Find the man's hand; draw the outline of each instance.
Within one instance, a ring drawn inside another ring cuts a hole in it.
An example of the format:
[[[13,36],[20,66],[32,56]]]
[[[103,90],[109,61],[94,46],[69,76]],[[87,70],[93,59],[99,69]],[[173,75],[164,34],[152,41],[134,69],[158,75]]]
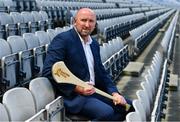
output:
[[[75,91],[76,92],[83,95],[91,95],[95,93],[95,88],[93,87],[94,86],[89,84],[89,87],[85,88],[80,86],[76,86]]]
[[[124,97],[118,93],[112,93],[112,96],[116,99],[114,100],[113,101],[115,105],[119,104],[123,105],[127,104],[127,103]]]

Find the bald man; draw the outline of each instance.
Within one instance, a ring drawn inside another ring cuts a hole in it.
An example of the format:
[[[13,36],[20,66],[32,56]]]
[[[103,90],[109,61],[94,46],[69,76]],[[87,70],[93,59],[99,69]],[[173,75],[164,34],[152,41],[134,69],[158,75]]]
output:
[[[101,61],[99,44],[90,35],[94,29],[96,24],[96,15],[91,9],[87,8],[81,8],[76,14],[74,18],[73,28],[66,32],[61,33],[56,36],[51,43],[48,48],[47,55],[44,64],[42,76],[46,77],[50,80],[54,87],[57,96],[62,95],[64,98],[64,104],[67,112],[74,114],[79,114],[84,115],[92,120],[102,120],[106,121],[115,120],[124,120],[127,113],[125,110],[125,104],[127,103],[131,104],[131,101],[126,99],[121,95],[119,93],[115,85],[111,79],[109,75],[105,70]],[[86,82],[92,86],[87,89],[79,86],[68,84],[59,84],[55,82],[53,78],[51,73],[51,69],[54,63],[60,61],[64,61],[65,64],[72,73],[80,79]],[[94,86],[113,96],[117,101],[113,101],[95,93]]]

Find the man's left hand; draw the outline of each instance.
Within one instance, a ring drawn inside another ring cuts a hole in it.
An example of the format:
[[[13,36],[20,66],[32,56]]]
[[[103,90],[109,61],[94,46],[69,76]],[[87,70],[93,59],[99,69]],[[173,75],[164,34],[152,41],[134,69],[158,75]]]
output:
[[[115,105],[119,104],[123,105],[127,104],[127,103],[124,97],[118,93],[112,93],[112,97],[113,96],[115,100],[113,100],[113,101]]]

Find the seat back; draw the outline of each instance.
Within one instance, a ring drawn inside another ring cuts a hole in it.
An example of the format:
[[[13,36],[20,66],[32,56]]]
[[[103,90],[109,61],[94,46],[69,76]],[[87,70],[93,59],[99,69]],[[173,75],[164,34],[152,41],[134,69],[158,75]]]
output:
[[[12,53],[20,53],[18,52],[23,51],[27,49],[26,45],[22,37],[20,36],[11,36],[7,38],[7,42],[8,42],[12,50]]]
[[[146,114],[143,106],[141,102],[139,101],[141,100],[136,99],[134,100],[133,101],[133,107],[134,107],[136,112],[140,115],[142,121],[146,121]]]
[[[36,31],[35,34],[38,38],[41,46],[44,45],[51,43],[50,42],[50,38],[48,34],[44,31]]]
[[[4,121],[9,121],[9,117],[8,112],[6,108],[3,104],[0,103],[0,114],[1,112],[0,116],[0,120],[1,122]]]
[[[29,32],[28,22],[25,22],[23,16],[18,12],[12,12],[11,11],[10,16],[12,16],[12,18],[14,22],[14,23],[18,24],[18,35],[22,35],[24,33]]]
[[[1,77],[2,75],[1,84],[2,82],[5,86],[6,87],[13,87],[16,83],[17,78],[16,76],[18,68],[17,65],[18,59],[17,55],[13,54],[11,54],[11,49],[7,41],[3,39],[0,39],[0,50],[4,50],[2,51],[0,51],[0,55],[2,72]]]
[[[52,86],[50,82],[47,78],[43,77],[40,77],[36,78],[30,81],[29,88],[31,92],[32,93],[35,100],[36,106],[36,111],[40,111],[42,109],[49,103],[55,99],[55,94]]]
[[[22,17],[24,18],[24,22],[27,23],[28,23],[29,27],[29,32],[33,32],[33,33],[37,31],[38,31],[39,27],[38,26],[38,22],[35,21],[33,16],[30,12],[24,11],[22,12],[21,13]]]
[[[36,47],[40,46],[38,37],[34,35],[36,34],[32,33],[24,33],[23,36],[23,38],[26,44],[28,49],[32,49]]]
[[[24,40],[21,36],[9,36],[7,40],[10,45],[11,48],[13,53],[17,53],[19,54],[20,64],[20,71],[24,74],[22,78],[23,82],[24,81],[28,80],[32,78],[32,71],[33,67],[32,63],[33,59],[33,50],[28,50],[26,44]]]
[[[13,88],[9,90],[4,93],[2,103],[3,101],[3,103],[6,107],[9,113],[10,121],[24,121],[29,118],[35,114],[35,105],[33,97],[30,91],[26,88],[20,87],[15,87],[17,88]]]
[[[44,11],[39,11],[40,14],[44,22],[45,20],[46,22],[46,29],[48,29],[53,28],[53,24],[52,20],[48,18],[48,14]]]
[[[57,34],[55,30],[53,29],[47,29],[47,34],[49,35],[51,42]]]
[[[41,72],[42,72],[43,64],[46,52],[46,50],[45,46],[40,46],[39,40],[37,36],[36,37],[34,33],[25,33],[24,32],[23,37],[27,45],[28,50],[29,49],[33,49],[33,54],[34,58],[33,65],[34,65],[33,74],[35,76],[40,76]]]
[[[46,21],[44,21],[41,15],[38,11],[31,11],[31,13],[34,18],[35,22],[38,22],[38,28],[39,26],[38,30],[42,30],[43,31],[44,30],[45,32],[46,28]]]
[[[136,112],[131,112],[127,114],[126,117],[126,122],[143,122],[140,117],[140,115]]]
[[[9,26],[14,24],[12,19],[10,15],[7,13],[2,12],[0,15],[0,38],[2,38],[6,39],[8,36],[8,30]]]
[[[11,50],[9,45],[6,40],[2,39],[0,39],[0,51],[1,49],[0,54],[0,59],[4,56],[6,56],[10,54],[11,54]]]
[[[148,98],[147,92],[144,90],[138,90],[136,93],[138,98],[141,102],[144,108],[145,108],[146,116],[148,117],[150,114],[150,110],[151,112],[150,107],[150,102]]]
[[[12,87],[14,87],[17,83],[18,85],[17,80],[18,82],[18,77],[17,77],[19,73],[19,66],[18,68],[19,64],[19,60],[17,54],[13,54],[6,56],[2,57],[1,62],[3,82],[7,88]]]

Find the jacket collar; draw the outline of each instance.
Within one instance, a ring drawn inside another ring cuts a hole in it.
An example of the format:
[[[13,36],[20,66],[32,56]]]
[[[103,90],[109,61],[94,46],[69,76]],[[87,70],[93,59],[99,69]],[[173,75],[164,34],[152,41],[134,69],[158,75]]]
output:
[[[83,46],[77,32],[76,32],[75,28],[72,28],[71,31],[73,38],[74,41],[77,41],[75,42],[76,46],[77,50],[78,48],[78,53],[80,57],[80,60],[82,60],[82,62],[87,70],[88,68],[88,66],[85,54],[83,47]]]

